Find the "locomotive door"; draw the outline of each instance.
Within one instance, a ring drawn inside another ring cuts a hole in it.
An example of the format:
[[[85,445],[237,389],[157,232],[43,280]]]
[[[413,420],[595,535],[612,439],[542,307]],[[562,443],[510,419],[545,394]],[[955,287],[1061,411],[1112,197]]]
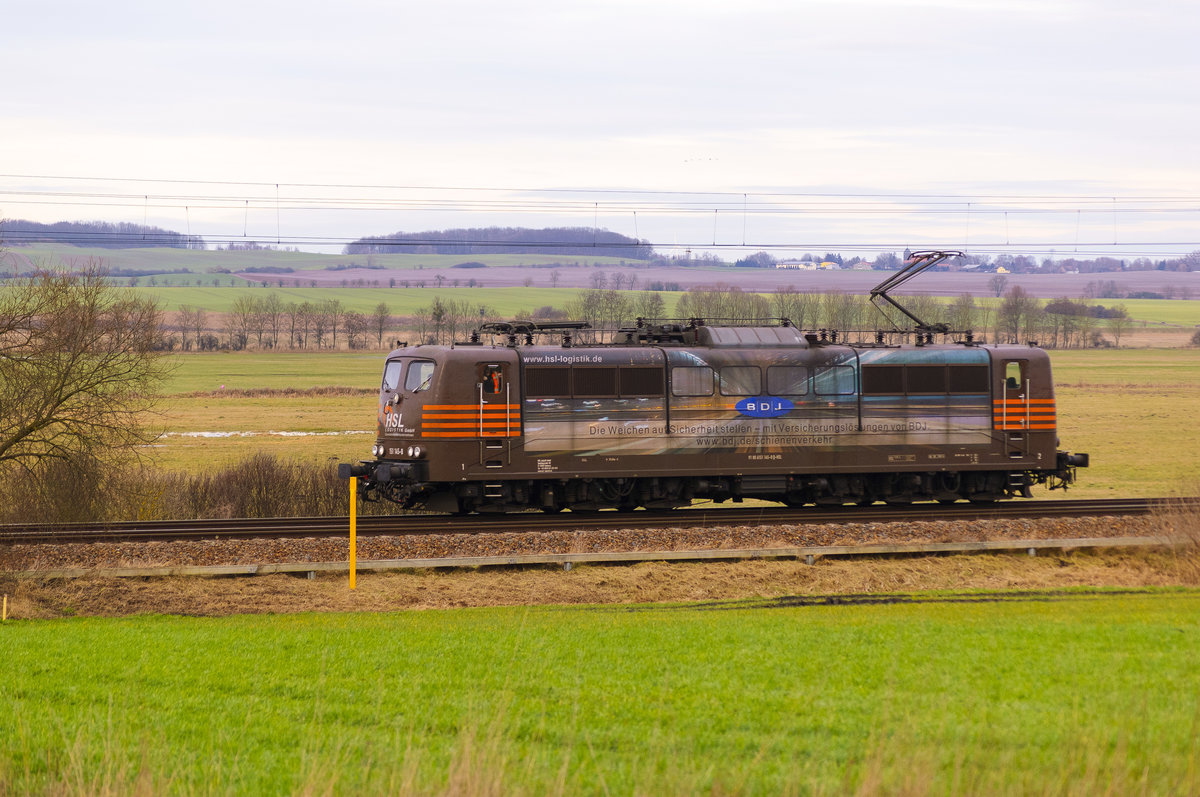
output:
[[[511,437],[519,434],[520,421],[518,407],[512,401],[513,394],[508,364],[483,362],[476,365],[478,406],[478,434],[480,441],[480,464],[490,468],[502,468],[511,462]]]
[[[1031,409],[1031,390],[1028,361],[1022,360],[1003,361],[1003,385],[1000,400],[996,401],[995,413],[996,429],[1003,431],[1007,455],[1011,458],[1020,458],[1028,454],[1029,448],[1029,436]]]

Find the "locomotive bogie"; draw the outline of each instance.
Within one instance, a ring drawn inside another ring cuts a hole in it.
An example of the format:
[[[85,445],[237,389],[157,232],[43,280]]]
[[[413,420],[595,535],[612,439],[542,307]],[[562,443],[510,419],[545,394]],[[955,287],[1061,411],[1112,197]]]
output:
[[[702,498],[718,502],[759,498],[793,505],[962,500],[986,501],[1027,495],[1034,484],[1065,488],[1087,457],[1058,451],[1056,409],[1048,356],[1037,347],[964,344],[900,346],[851,346],[823,342],[788,327],[698,327],[683,341],[640,340],[595,346],[479,345],[421,346],[393,351],[385,363],[373,460],[339,467],[341,476],[359,478],[362,496],[437,511],[587,510],[680,507]]]

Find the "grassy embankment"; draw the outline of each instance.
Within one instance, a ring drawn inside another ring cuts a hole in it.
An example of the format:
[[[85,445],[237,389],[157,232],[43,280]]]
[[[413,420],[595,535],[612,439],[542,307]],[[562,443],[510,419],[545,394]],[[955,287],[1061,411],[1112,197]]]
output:
[[[128,793],[132,792],[560,794],[833,793],[1195,793],[1200,787],[1198,672],[1200,668],[1200,591],[1161,590],[1118,593],[927,595],[893,605],[799,605],[787,600],[718,605],[464,610],[388,614],[138,618],[11,622],[0,633],[0,736],[0,793]]]
[[[155,452],[162,468],[191,469],[233,462],[259,451],[316,462],[345,461],[366,457],[374,438],[376,399],[371,393],[379,381],[382,355],[353,353],[303,354],[185,354],[167,387],[165,426],[172,433]],[[1092,467],[1080,471],[1080,484],[1067,495],[1080,498],[1155,496],[1171,492],[1181,482],[1200,475],[1200,467],[1192,453],[1200,448],[1200,359],[1195,350],[1125,349],[1053,352],[1062,447],[1092,454]],[[368,392],[355,395],[253,396],[239,390],[306,388],[343,385]],[[209,438],[179,435],[197,432],[255,432],[253,436]],[[320,435],[284,436],[268,432],[306,432]],[[199,391],[217,391],[212,395],[182,395]]]

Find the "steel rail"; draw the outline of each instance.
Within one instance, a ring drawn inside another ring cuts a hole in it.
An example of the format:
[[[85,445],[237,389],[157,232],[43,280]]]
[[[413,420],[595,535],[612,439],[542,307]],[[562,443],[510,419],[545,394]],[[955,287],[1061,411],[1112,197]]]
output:
[[[913,522],[918,521],[1145,515],[1174,508],[1200,512],[1200,498],[1141,498],[1074,501],[1017,501],[988,504],[925,504],[787,508],[778,506],[745,508],[723,506],[699,506],[683,510],[622,512],[571,512],[555,515],[527,512],[497,515],[426,515],[358,516],[358,534],[366,536],[550,532],[658,528],[706,528],[728,526]],[[0,545],[270,538],[332,537],[348,534],[348,517],[292,518],[143,521],[113,523],[0,525]]]

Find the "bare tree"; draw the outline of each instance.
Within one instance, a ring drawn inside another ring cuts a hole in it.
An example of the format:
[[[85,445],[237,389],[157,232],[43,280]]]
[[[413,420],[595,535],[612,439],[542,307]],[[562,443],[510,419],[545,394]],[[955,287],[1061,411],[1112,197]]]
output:
[[[966,331],[973,330],[977,315],[974,297],[968,293],[956,297],[949,305],[949,323],[952,329],[958,331]]]
[[[299,341],[301,322],[301,310],[300,305],[295,302],[289,302],[284,309],[284,314],[287,318],[288,330],[288,348],[296,348]]]
[[[9,463],[28,476],[36,476],[40,467],[56,461],[78,469],[99,469],[137,458],[138,449],[158,437],[144,426],[147,411],[153,408],[156,389],[169,370],[159,354],[163,314],[152,301],[137,297],[108,283],[98,264],[90,264],[82,274],[40,272],[28,280],[16,281],[0,293],[0,464]]]
[[[235,350],[240,350],[247,347],[254,324],[253,319],[255,312],[255,301],[252,297],[243,294],[235,298],[226,317],[226,329],[230,347]]]
[[[1002,296],[1009,280],[1004,274],[996,274],[988,280],[988,285],[996,297]]]
[[[326,300],[320,304],[320,312],[326,319],[331,336],[331,348],[337,349],[337,335],[339,327],[346,312],[339,300]]]
[[[189,305],[180,305],[175,317],[177,326],[181,329],[182,347],[185,351],[191,348],[189,340],[189,334],[195,326],[192,320],[195,309]]]
[[[819,304],[819,296],[814,294],[797,292],[794,286],[779,287],[771,298],[772,308],[775,315],[780,318],[786,318],[795,326],[801,329],[810,329],[816,326],[816,317]]]
[[[665,304],[659,293],[646,291],[636,294],[633,307],[633,314],[637,317],[649,319],[663,318],[665,314]]]
[[[1013,287],[1006,293],[997,315],[997,323],[998,331],[1002,331],[1009,342],[1019,342],[1023,333],[1032,327],[1033,317],[1040,308],[1039,302],[1018,285]]]
[[[1131,322],[1124,305],[1117,305],[1112,308],[1113,314],[1108,317],[1106,321],[1106,325],[1109,331],[1114,336],[1114,345],[1119,348],[1122,335],[1129,329]]]
[[[390,309],[386,303],[380,302],[374,309],[371,318],[373,327],[377,334],[378,346],[383,347],[383,338],[387,325],[391,322]]]
[[[281,324],[286,311],[283,303],[278,294],[272,293],[260,302],[260,310],[264,318],[266,328],[270,331],[271,343],[271,348],[277,348]]]
[[[354,350],[362,347],[363,343],[362,339],[368,328],[368,322],[366,318],[363,314],[353,311],[345,311],[342,321],[348,348]]]
[[[317,350],[323,348],[326,335],[328,334],[330,325],[329,302],[323,302],[311,308],[309,315],[312,330],[312,334]]]
[[[201,338],[205,330],[207,322],[207,316],[203,309],[187,305],[180,305],[176,318],[182,332],[184,349],[191,348],[188,339],[188,332],[192,333],[197,349],[199,349]]]

